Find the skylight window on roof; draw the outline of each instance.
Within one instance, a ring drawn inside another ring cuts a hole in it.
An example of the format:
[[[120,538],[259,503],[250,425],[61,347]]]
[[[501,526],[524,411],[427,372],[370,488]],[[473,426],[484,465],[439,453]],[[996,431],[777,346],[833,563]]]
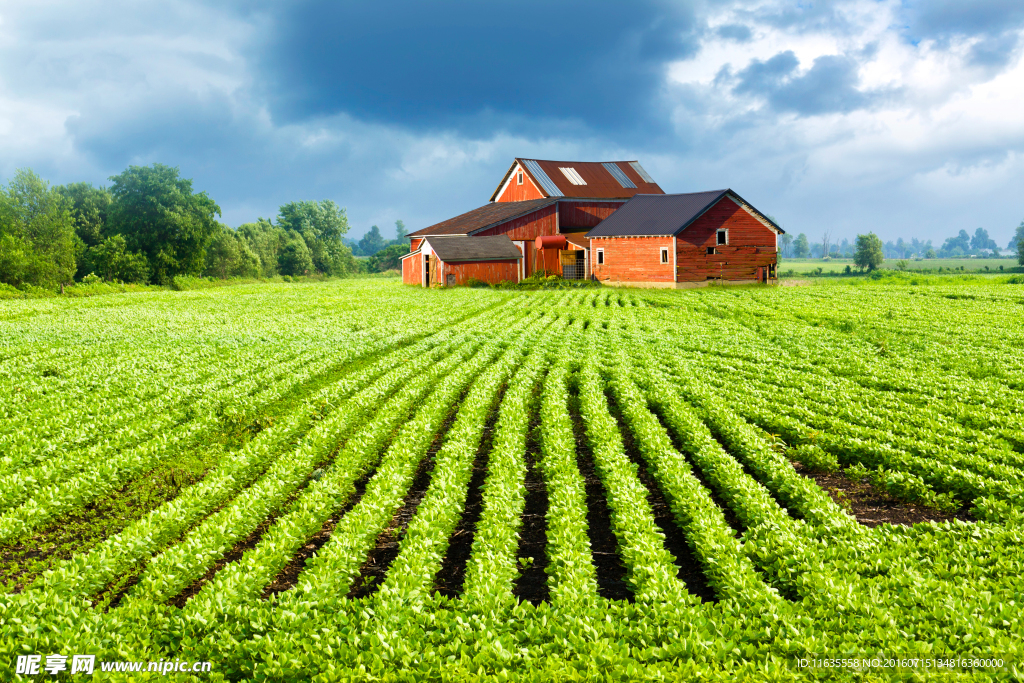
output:
[[[549,197],[560,196],[564,195],[541,168],[536,160],[524,159],[521,161],[529,171],[535,180],[540,183],[542,187]]]
[[[617,164],[609,162],[602,163],[602,165],[615,179],[623,188],[635,188],[637,187],[625,174]]]
[[[572,184],[579,186],[588,184],[583,179],[573,167],[559,167],[559,169]]]
[[[630,165],[646,183],[654,184],[655,182],[653,178],[647,173],[639,163],[640,162],[629,162]]]

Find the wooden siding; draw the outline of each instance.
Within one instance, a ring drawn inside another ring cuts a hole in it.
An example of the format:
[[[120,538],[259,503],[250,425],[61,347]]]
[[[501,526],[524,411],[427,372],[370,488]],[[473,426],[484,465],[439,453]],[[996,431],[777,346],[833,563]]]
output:
[[[517,185],[517,174],[513,173],[510,181],[503,193],[495,200],[498,202],[504,202],[523,201],[535,199],[540,199],[546,197],[534,184],[529,175],[524,172],[522,185]]]
[[[708,280],[762,280],[765,267],[777,264],[776,234],[742,207],[727,198],[723,198],[681,233],[677,239],[677,282],[702,282]],[[718,229],[728,229],[728,244],[719,246],[716,242]],[[707,247],[715,247],[717,254],[707,254]]]
[[[422,264],[423,254],[416,254],[402,260],[403,283],[409,285],[417,285],[422,286]]]
[[[506,234],[513,241],[526,241],[528,245],[526,256],[526,277],[539,270],[546,270],[550,272],[558,272],[557,250],[543,250],[537,251],[533,243],[538,236],[551,235],[556,235],[556,207],[552,205],[510,221],[501,224],[475,234],[474,236],[486,236]],[[546,254],[551,251],[554,255]]]
[[[559,202],[559,227],[562,232],[576,228],[593,228],[624,204],[626,202],[574,202]]]
[[[422,243],[423,238],[412,238],[410,245],[410,252],[417,251]]]
[[[447,263],[441,262],[439,271],[440,279],[439,284],[448,285],[448,275],[455,275],[455,285],[465,285],[470,278],[494,284],[503,281],[517,282],[519,269],[518,261],[511,260],[509,261],[492,261]]]
[[[674,282],[673,265],[671,261],[672,236],[658,236],[654,237],[612,237],[591,239],[591,269],[597,279],[611,284],[622,281],[629,282]],[[663,265],[660,261],[662,248],[669,248],[669,263]],[[604,249],[604,264],[597,264],[597,254],[599,249]]]

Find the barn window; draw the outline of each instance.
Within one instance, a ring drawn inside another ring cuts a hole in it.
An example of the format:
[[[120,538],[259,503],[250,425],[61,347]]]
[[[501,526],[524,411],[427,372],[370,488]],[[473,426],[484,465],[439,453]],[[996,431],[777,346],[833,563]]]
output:
[[[523,183],[523,171],[520,169],[518,172],[517,177],[517,181],[518,185],[522,185]]]
[[[715,247],[707,247],[707,254],[710,255],[716,254],[717,252]]]
[[[728,245],[728,240],[727,229],[719,229],[717,232],[717,245]]]
[[[600,248],[597,251],[597,265],[604,265],[604,249]]]
[[[669,252],[668,248],[664,247],[660,249],[661,263],[665,264],[669,263]]]

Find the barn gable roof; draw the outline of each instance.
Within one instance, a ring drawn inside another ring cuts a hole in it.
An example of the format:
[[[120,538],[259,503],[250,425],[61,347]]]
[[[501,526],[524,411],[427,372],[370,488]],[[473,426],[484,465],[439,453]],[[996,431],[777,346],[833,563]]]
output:
[[[465,235],[497,225],[527,214],[555,203],[558,199],[546,198],[517,202],[497,202],[488,204],[450,219],[408,234],[407,237],[421,237],[431,235]]]
[[[677,235],[723,198],[728,197],[747,210],[777,233],[784,234],[784,230],[730,189],[681,194],[636,195],[594,228],[587,233],[587,238],[619,236]]]
[[[664,194],[663,190],[658,186],[637,161],[582,162],[578,161],[557,161],[516,158],[493,193],[490,201],[495,202],[518,165],[522,167],[538,189],[549,198],[556,197],[599,199],[627,199],[637,194]]]
[[[496,236],[427,236],[426,241],[432,250],[442,262],[472,261],[507,260],[519,260],[523,255],[507,235]]]

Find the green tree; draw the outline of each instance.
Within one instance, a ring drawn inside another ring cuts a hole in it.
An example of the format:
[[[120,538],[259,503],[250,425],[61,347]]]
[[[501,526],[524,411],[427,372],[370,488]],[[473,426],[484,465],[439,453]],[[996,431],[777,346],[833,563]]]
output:
[[[288,231],[273,225],[269,219],[260,218],[254,223],[247,223],[238,227],[236,233],[249,249],[259,260],[261,269],[260,276],[268,278],[278,274],[278,267],[279,255],[288,241],[289,235]]]
[[[47,288],[53,288],[71,282],[77,266],[77,258],[83,246],[75,234],[73,218],[68,200],[32,171],[23,169],[17,171],[14,177],[5,188],[0,188],[0,281],[17,286],[24,284]]]
[[[319,202],[311,201],[292,202],[280,207],[277,225],[286,230],[301,235],[306,243],[314,266],[318,271],[330,275],[343,275],[353,271],[354,261],[350,250],[342,243],[342,239],[349,229],[346,212],[331,200],[323,200]]]
[[[293,233],[292,237],[285,244],[278,257],[279,272],[284,275],[295,276],[308,274],[314,267],[309,248],[301,236]]]
[[[95,246],[88,248],[81,262],[86,265],[90,272],[95,273],[107,281],[119,280],[123,282],[147,282],[149,277],[149,265],[145,256],[140,253],[133,253],[127,250],[127,243],[123,235],[112,235]]]
[[[110,231],[124,235],[130,249],[141,251],[147,258],[155,281],[163,285],[179,274],[199,276],[205,267],[206,248],[219,228],[215,218],[221,214],[219,206],[204,192],[193,193],[191,179],[180,178],[179,169],[159,164],[149,166],[131,166],[119,175],[110,177],[113,202],[110,207],[108,222]]]
[[[933,247],[929,247],[926,251],[924,255],[924,259],[934,259],[938,257]]]
[[[956,237],[947,238],[940,250],[940,255],[946,258],[960,256],[967,254],[971,251],[971,239],[966,230],[960,230]]]
[[[261,266],[260,259],[241,236],[226,226],[221,225],[219,231],[213,238],[207,249],[206,261],[207,265],[206,273],[224,279],[232,276],[243,277],[258,277],[261,273]]]
[[[1010,249],[1016,249],[1018,261],[1020,265],[1024,266],[1024,220],[1022,220],[1020,224],[1016,229],[1015,235],[1010,245]]]
[[[855,265],[862,269],[874,270],[880,266],[884,260],[883,250],[883,246],[879,237],[873,233],[865,235],[858,235],[856,239],[856,248],[854,260]]]
[[[391,244],[370,257],[367,262],[369,272],[384,272],[390,270],[401,270],[401,257],[409,253],[408,245]]]
[[[105,187],[96,188],[91,183],[79,182],[55,187],[54,189],[69,200],[74,221],[76,233],[86,247],[92,247],[97,245],[107,236],[106,223],[109,209],[113,199],[111,194]]]
[[[794,243],[794,253],[796,258],[807,258],[810,253],[810,247],[807,236],[802,232],[796,239]]]
[[[403,243],[406,238],[408,231],[405,226],[404,222],[400,219],[395,221],[396,231],[396,239],[399,243]]]
[[[787,257],[789,256],[791,247],[793,242],[793,236],[787,233],[782,235],[779,241],[781,254]]]
[[[387,245],[379,230],[378,226],[373,225],[369,231],[360,239],[359,244],[360,253],[366,256],[371,256],[384,248]]]

